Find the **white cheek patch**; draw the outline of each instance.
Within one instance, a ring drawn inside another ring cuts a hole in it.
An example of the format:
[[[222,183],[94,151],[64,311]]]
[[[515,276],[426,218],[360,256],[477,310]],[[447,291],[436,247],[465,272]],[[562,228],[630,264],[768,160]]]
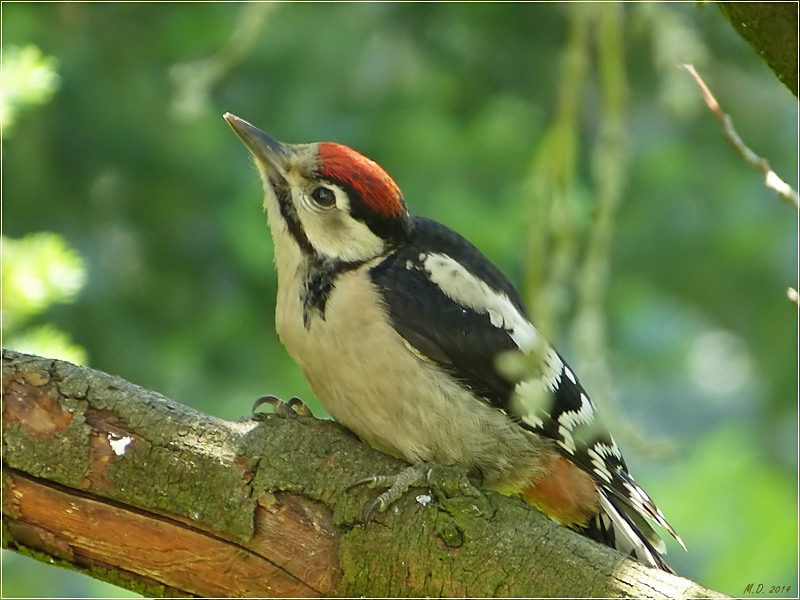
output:
[[[293,199],[302,227],[309,242],[320,256],[334,261],[357,262],[368,260],[382,253],[386,247],[383,240],[372,232],[366,224],[353,218],[349,213],[349,202],[344,191],[333,185],[328,185],[336,197],[336,206],[328,209],[322,209],[313,202],[305,192],[298,191],[299,187],[294,187]]]
[[[305,233],[310,243],[321,256],[334,260],[348,262],[356,262],[370,259],[382,253],[384,249],[384,242],[377,236],[364,224],[337,210],[324,213],[313,212],[302,210],[299,215]]]

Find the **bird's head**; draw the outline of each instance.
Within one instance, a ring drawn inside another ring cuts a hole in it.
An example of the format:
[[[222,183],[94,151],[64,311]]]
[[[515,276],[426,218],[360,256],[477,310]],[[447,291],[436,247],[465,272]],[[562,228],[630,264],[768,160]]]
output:
[[[306,258],[322,262],[345,263],[363,262],[384,254],[404,241],[410,232],[412,222],[399,188],[392,179],[379,165],[348,147],[337,143],[285,144],[277,141],[243,119],[226,112],[224,118],[251,153],[263,181],[265,192],[265,204],[276,247],[282,242],[277,237],[285,238],[285,243],[294,243]]]

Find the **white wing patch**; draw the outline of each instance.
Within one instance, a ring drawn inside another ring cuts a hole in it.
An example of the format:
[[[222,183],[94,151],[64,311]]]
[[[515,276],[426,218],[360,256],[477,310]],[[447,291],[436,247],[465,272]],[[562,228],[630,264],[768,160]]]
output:
[[[559,426],[558,432],[562,439],[557,440],[557,444],[563,448],[569,453],[574,455],[577,449],[575,442],[572,436],[571,431],[562,425],[563,426]]]
[[[536,329],[517,309],[506,294],[494,290],[486,283],[472,274],[458,262],[445,254],[430,253],[418,255],[420,260],[431,281],[435,284],[452,300],[481,314],[487,314],[493,326],[507,330],[509,334],[521,351],[528,352],[534,349],[541,338]]]
[[[540,365],[541,377],[532,377],[518,383],[515,387],[511,400],[514,412],[528,425],[534,428],[544,429],[546,420],[551,420],[554,399],[554,395],[560,383],[560,375],[563,363],[557,353],[548,347]]]
[[[558,418],[559,427],[558,431],[562,439],[556,442],[570,454],[575,454],[577,447],[572,435],[573,431],[580,426],[593,424],[595,412],[592,404],[584,393],[580,393],[580,408],[577,410],[564,411]],[[565,372],[569,370],[565,366]]]
[[[487,315],[492,325],[507,332],[522,353],[528,354],[541,353],[541,360],[537,367],[541,374],[516,384],[513,401],[515,413],[528,425],[535,428],[542,428],[550,417],[554,395],[560,384],[561,373],[565,366],[558,354],[543,340],[536,329],[519,311],[506,294],[494,290],[485,282],[471,273],[458,262],[447,255],[438,253],[420,253],[417,258],[430,279],[444,294],[457,303],[478,313]],[[584,408],[572,418],[584,423],[585,410],[594,411],[588,402],[588,408]],[[568,430],[565,448],[572,453],[576,450]],[[572,430],[572,426],[567,415],[566,428]],[[568,370],[567,375],[574,382],[576,377]]]
[[[595,415],[595,411],[593,405],[585,394],[581,392],[580,397],[581,405],[577,411],[564,411],[558,418],[558,423],[571,431],[581,425],[589,425],[593,423]]]
[[[612,444],[608,444],[601,442],[597,442],[587,449],[587,453],[591,461],[594,472],[609,484],[612,482],[612,475],[608,469],[607,464],[607,458],[612,457],[621,461],[621,453],[616,445],[612,440]]]

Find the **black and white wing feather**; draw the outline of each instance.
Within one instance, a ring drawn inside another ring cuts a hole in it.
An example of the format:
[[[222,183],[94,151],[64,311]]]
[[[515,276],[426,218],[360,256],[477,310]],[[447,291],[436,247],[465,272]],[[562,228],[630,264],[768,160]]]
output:
[[[453,231],[433,221],[416,218],[413,240],[372,269],[373,282],[381,289],[395,328],[418,352],[438,364],[450,374],[467,385],[478,395],[499,408],[505,408],[515,385],[497,372],[493,365],[499,353],[519,349],[514,337],[513,324],[504,323],[501,311],[505,309],[520,321],[523,327],[532,330],[518,294],[498,269],[475,248]],[[461,257],[460,263],[451,258],[457,248]],[[492,313],[486,303],[493,300],[497,305]]]
[[[433,221],[416,217],[411,241],[389,255],[371,270],[372,280],[382,293],[395,329],[416,351],[460,381],[491,405],[504,410],[523,427],[555,440],[561,452],[593,477],[598,484],[603,510],[583,532],[588,537],[630,553],[647,564],[670,570],[658,553],[664,550],[663,543],[644,518],[650,519],[680,539],[651,499],[631,477],[616,443],[596,419],[594,406],[573,372],[561,357],[543,341],[529,319],[519,294],[498,269],[475,247],[457,233]],[[498,372],[496,365],[498,354],[516,350],[524,353],[541,352],[541,377],[520,382],[512,382]],[[546,393],[546,402],[541,402],[542,390]]]

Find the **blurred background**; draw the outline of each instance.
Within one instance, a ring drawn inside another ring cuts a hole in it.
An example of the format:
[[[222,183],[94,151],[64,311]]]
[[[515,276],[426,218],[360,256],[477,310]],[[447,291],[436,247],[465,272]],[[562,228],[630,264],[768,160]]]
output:
[[[297,395],[325,415],[274,333],[275,274],[257,173],[221,115],[230,110],[286,142],[338,140],[377,160],[397,180],[412,211],[445,222],[475,243],[523,290],[535,317],[581,376],[610,424],[637,480],[650,492],[687,544],[687,554],[668,539],[669,561],[680,574],[736,597],[750,584],[789,586],[796,595],[798,554],[798,444],[797,309],[786,297],[787,286],[797,287],[797,210],[778,198],[729,146],[682,63],[694,63],[749,146],[797,188],[797,101],[711,4],[460,4],[4,3],[2,7],[2,345],[68,360],[112,373],[222,418],[242,417],[260,394]],[[2,595],[37,597],[132,596],[128,591],[3,550]]]

